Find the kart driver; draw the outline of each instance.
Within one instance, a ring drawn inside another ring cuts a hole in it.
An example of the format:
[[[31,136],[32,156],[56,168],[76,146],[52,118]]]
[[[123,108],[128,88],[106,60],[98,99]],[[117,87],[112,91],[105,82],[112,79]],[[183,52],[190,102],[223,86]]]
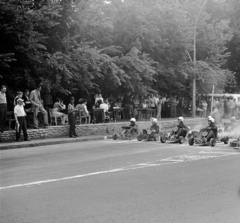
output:
[[[230,122],[231,130],[230,128],[231,131],[237,128],[237,119],[234,115],[232,118],[231,116],[231,124]]]
[[[151,121],[152,124],[149,129],[151,130],[151,133],[147,136],[147,140],[153,138],[154,138],[155,142],[156,140],[155,135],[158,134],[159,134],[159,126],[157,124],[157,119],[155,118],[154,117]],[[143,129],[143,134],[147,134],[147,130],[145,129]]]
[[[132,135],[134,134],[138,134],[139,130],[137,124],[136,125],[136,120],[135,118],[131,118],[130,121],[130,125],[128,126],[123,126],[122,128],[124,129],[122,133],[123,135],[132,134]]]
[[[201,132],[206,131],[208,132],[208,136],[207,134],[206,139],[204,136],[203,141],[203,142],[207,142],[210,141],[211,138],[216,138],[217,136],[217,126],[213,123],[215,122],[214,118],[210,117],[208,117],[208,126],[205,128],[201,129]]]
[[[179,117],[178,120],[178,122],[177,129],[178,127],[177,131],[172,130],[174,131],[172,131],[172,136],[174,136],[174,133],[177,140],[180,136],[183,136],[185,139],[188,129],[188,128],[184,123],[184,119],[183,117]]]

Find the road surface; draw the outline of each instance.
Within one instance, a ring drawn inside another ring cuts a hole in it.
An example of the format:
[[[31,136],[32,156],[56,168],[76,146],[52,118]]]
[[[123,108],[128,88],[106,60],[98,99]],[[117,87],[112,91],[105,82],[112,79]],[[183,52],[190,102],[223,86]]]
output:
[[[223,223],[240,223],[240,152],[233,149],[227,145],[220,144],[213,148],[196,146],[191,147],[186,143],[182,145],[156,142],[148,142],[101,140],[103,141],[86,142],[21,149],[1,151],[1,183],[0,187],[1,203],[1,223],[111,223]]]

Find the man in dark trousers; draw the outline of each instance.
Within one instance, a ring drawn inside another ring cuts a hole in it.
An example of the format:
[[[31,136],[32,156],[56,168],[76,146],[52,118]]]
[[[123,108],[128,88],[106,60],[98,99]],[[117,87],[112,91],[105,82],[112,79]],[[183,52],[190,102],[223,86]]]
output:
[[[6,91],[6,86],[4,85],[1,86],[0,97],[0,132],[2,133],[4,130],[5,123],[7,116],[7,106]]]
[[[25,141],[31,141],[28,138],[27,130],[26,119],[25,121],[26,114],[23,105],[23,99],[19,98],[18,100],[17,98],[17,104],[14,108],[14,115],[16,122],[16,141],[19,142],[20,142],[21,131],[23,130],[24,140]]]

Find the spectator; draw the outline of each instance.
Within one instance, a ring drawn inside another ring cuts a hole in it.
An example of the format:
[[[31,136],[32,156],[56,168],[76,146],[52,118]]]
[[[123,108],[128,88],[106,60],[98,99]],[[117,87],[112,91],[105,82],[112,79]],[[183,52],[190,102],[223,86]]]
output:
[[[155,100],[156,103],[157,101],[157,120],[160,120],[161,119],[162,105],[161,97],[157,98],[160,100]]]
[[[25,112],[30,112],[32,108],[31,102],[29,98],[29,96],[30,94],[28,89],[27,88],[24,92],[24,94],[22,98],[24,101],[25,107],[24,105]]]
[[[14,108],[14,115],[16,122],[16,141],[19,142],[20,142],[21,131],[23,130],[24,140],[25,141],[31,141],[28,138],[27,130],[26,119],[25,121],[26,114],[24,110],[23,103],[24,105],[24,103],[23,99],[19,98],[17,100],[17,104]]]
[[[68,118],[70,126],[69,131],[69,137],[74,138],[78,137],[77,136],[76,132],[75,131],[75,126],[76,122],[75,113],[76,112],[79,110],[74,108],[75,104],[74,106],[75,99],[76,98],[72,97],[70,98],[70,102],[68,106]]]
[[[0,132],[2,133],[4,130],[5,122],[7,118],[7,106],[6,91],[6,86],[4,85],[1,86],[0,97]]]
[[[217,107],[213,108],[213,111],[210,115],[211,117],[215,119],[215,124],[219,124],[222,123],[221,115],[220,114]]]
[[[61,110],[65,110],[66,109],[66,105],[64,105],[62,100],[60,98],[56,98],[56,101],[53,106],[53,112],[55,116],[56,114],[56,117],[60,117],[61,119],[61,124],[64,125],[68,122],[68,116],[65,114],[61,112]]]
[[[208,105],[205,99],[202,101],[202,105],[203,115],[201,116],[206,117],[207,115],[207,109]]]
[[[96,94],[95,97],[95,105],[100,99],[103,103],[103,98],[101,94]]]
[[[39,110],[43,115],[44,119],[44,127],[47,127],[48,125],[48,115],[47,111],[43,108],[43,106],[41,98],[41,94],[40,92],[42,88],[41,84],[38,84],[36,89],[31,92],[30,97],[30,101],[32,105],[33,115],[34,128],[36,129],[40,128],[38,126],[38,118],[37,118]]]
[[[83,98],[79,99],[79,104],[76,105],[76,109],[81,111],[83,116],[87,116],[86,117],[87,120],[86,120],[90,125],[91,119],[91,117],[89,111],[87,109],[87,105],[86,107],[87,103],[87,100],[85,99],[81,99]]]
[[[224,115],[224,107],[223,98],[220,98],[219,100],[218,109],[221,116],[222,119]]]
[[[105,99],[101,105],[100,103],[100,109],[104,109],[104,113],[106,114],[107,113],[109,108],[107,102],[106,104],[106,100]]]
[[[18,91],[17,94],[17,95],[14,99],[14,103],[13,101],[14,105],[15,107],[17,105],[17,101],[20,97],[22,100],[23,96],[23,92],[22,91]]]

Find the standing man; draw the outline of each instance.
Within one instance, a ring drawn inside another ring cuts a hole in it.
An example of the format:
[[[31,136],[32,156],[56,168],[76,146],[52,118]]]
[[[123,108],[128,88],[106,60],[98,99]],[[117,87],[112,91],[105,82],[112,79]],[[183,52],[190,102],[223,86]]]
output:
[[[23,130],[24,140],[25,141],[31,141],[28,139],[27,130],[26,119],[25,121],[26,114],[23,106],[24,102],[23,99],[19,98],[18,100],[17,98],[17,104],[14,108],[14,115],[16,122],[16,141],[19,142],[20,142],[21,131]]]
[[[44,118],[44,127],[46,128],[48,125],[48,114],[46,110],[43,107],[42,103],[41,96],[40,92],[42,88],[41,84],[38,84],[36,89],[31,92],[30,97],[30,102],[32,103],[33,117],[34,128],[37,129],[38,129],[38,120],[37,116],[39,111],[43,114]]]
[[[6,86],[4,85],[1,86],[0,97],[0,132],[2,133],[4,131],[4,127],[7,116],[7,106],[6,91]]]

